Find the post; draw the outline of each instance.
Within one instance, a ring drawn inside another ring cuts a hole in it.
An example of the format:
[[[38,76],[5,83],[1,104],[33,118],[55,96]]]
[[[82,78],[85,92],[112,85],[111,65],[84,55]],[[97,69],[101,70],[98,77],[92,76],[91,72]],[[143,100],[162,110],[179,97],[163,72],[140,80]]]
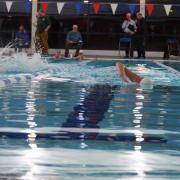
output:
[[[145,19],[146,13],[146,0],[140,0],[140,11],[142,14]]]
[[[33,53],[35,49],[34,39],[36,30],[35,23],[36,25],[36,17],[38,2],[38,0],[33,0],[31,1],[32,3],[32,14],[31,18],[32,16],[31,30],[31,49]]]

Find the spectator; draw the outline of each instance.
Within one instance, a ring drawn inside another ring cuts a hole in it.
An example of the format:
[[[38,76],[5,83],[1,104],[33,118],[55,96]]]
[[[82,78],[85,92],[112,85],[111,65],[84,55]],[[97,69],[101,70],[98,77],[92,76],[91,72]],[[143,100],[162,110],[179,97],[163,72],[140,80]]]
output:
[[[76,52],[74,56],[74,57],[78,57],[79,56],[79,52],[82,46],[82,38],[81,34],[78,30],[78,26],[77,25],[73,25],[72,30],[73,31],[68,32],[66,39],[65,52],[65,57],[68,57],[69,55],[69,50],[71,47],[75,47],[76,48]]]
[[[138,56],[138,58],[142,58],[141,57],[145,58],[145,25],[146,27],[145,22],[145,20],[140,12],[137,12],[136,15],[136,24],[137,28],[136,37],[136,44]]]
[[[16,40],[15,51],[19,50],[20,53],[22,50],[22,48],[28,48],[29,44],[29,36],[25,29],[23,25],[20,25],[19,30],[16,34]]]
[[[48,55],[48,32],[51,27],[51,22],[49,16],[46,14],[40,9],[37,14],[37,22],[36,37],[40,47],[38,48],[41,48],[43,56],[44,55]]]
[[[123,23],[122,26],[123,32],[125,33],[125,37],[127,37],[131,38],[131,48],[130,57],[134,57],[133,56],[133,48],[134,50],[133,45],[134,35],[136,31],[137,28],[136,25],[135,21],[131,19],[131,13],[126,13],[126,18]],[[128,58],[129,56],[129,49],[126,49],[126,58]]]

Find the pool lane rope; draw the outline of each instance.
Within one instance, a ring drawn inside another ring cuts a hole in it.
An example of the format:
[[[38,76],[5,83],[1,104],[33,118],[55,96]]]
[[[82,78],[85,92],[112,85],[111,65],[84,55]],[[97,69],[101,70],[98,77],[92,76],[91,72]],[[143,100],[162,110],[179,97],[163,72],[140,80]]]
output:
[[[9,77],[0,78],[0,88],[3,88],[11,86],[16,83],[21,83],[28,82],[39,76],[44,75],[50,72],[57,72],[57,69],[53,70],[51,70],[39,72],[37,72],[30,74],[22,74],[16,75]]]
[[[63,70],[62,69],[57,67],[53,68],[49,68],[49,69],[45,71],[37,72],[30,74],[26,74],[16,75],[11,77],[1,78],[0,81],[0,88],[3,88],[11,86],[16,83],[22,83],[27,82],[39,77],[39,79],[46,79],[48,76],[48,74],[53,73],[51,74],[56,73],[58,72]],[[92,61],[90,60],[88,61],[80,62],[80,66],[86,65],[88,63]],[[70,80],[65,78],[64,78],[58,78],[63,80],[61,81]]]
[[[161,63],[162,62],[154,61],[153,60],[154,63],[161,67],[166,69],[167,71],[176,75],[179,77],[180,77],[180,72],[177,70],[171,67]]]
[[[0,81],[0,88],[3,88],[11,86],[16,83],[21,83],[28,82],[34,79],[39,77],[39,79],[47,78],[50,72],[51,73],[56,73],[60,71],[62,69],[55,67],[57,68],[53,68],[46,70],[48,71],[37,72],[30,74],[21,74],[9,77],[1,78]],[[65,80],[63,77],[62,80],[64,79]]]
[[[0,88],[3,88],[11,86],[16,83],[21,83],[30,81],[34,78],[40,75],[41,74],[43,73],[33,73],[35,74],[30,74],[16,75],[11,77],[1,78],[0,81]]]

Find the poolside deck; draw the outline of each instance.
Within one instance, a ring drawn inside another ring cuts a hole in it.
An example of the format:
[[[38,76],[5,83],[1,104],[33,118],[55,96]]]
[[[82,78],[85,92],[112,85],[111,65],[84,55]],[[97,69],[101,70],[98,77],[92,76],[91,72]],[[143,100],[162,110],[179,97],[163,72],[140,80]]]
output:
[[[99,58],[103,57],[104,60],[104,56],[105,57],[109,59],[111,58],[114,59],[124,58],[125,57],[125,53],[124,51],[120,51],[121,56],[120,58],[118,50],[114,51],[116,50],[84,50],[83,49],[85,56],[90,57],[95,57]],[[163,58],[163,53],[165,52],[150,51],[146,51],[146,58],[149,59],[153,59],[162,60]],[[64,49],[61,50],[57,49],[51,49],[49,50],[50,54],[53,54],[57,52],[61,51],[61,53],[64,53]],[[180,60],[180,57],[171,56],[170,59],[175,60]],[[137,53],[135,50],[134,52],[134,56],[136,59],[137,55]]]
[[[121,57],[119,54],[118,50],[83,50],[85,56],[88,57],[108,59],[123,59],[125,56],[125,51],[120,51]],[[165,61],[167,60],[163,60],[163,53],[165,52],[150,51],[146,51],[146,59],[155,60],[161,60]],[[64,49],[49,49],[49,54],[54,54],[59,53],[64,54]],[[180,61],[180,56],[170,56],[170,61],[174,60],[175,61]],[[135,51],[134,51],[134,56],[135,60],[137,56],[137,52]],[[70,54],[72,52],[74,52],[74,50],[70,50]],[[3,48],[0,48],[0,52],[1,52]],[[12,47],[11,51],[13,52],[14,50]],[[168,59],[167,61],[169,61]]]

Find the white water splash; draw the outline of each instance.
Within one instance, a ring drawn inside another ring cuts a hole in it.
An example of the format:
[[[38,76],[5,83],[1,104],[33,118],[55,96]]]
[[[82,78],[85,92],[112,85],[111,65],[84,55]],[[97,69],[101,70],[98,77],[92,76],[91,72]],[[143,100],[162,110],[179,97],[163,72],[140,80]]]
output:
[[[4,53],[10,52],[10,48],[14,46],[16,41],[14,40],[10,42],[2,49],[2,51],[0,53],[0,59],[1,57]]]
[[[0,73],[28,73],[45,70],[46,69],[48,68],[48,63],[45,61],[46,60],[41,58],[40,54],[35,54],[32,56],[27,56],[27,54],[25,53],[17,53],[12,56],[0,57]]]

